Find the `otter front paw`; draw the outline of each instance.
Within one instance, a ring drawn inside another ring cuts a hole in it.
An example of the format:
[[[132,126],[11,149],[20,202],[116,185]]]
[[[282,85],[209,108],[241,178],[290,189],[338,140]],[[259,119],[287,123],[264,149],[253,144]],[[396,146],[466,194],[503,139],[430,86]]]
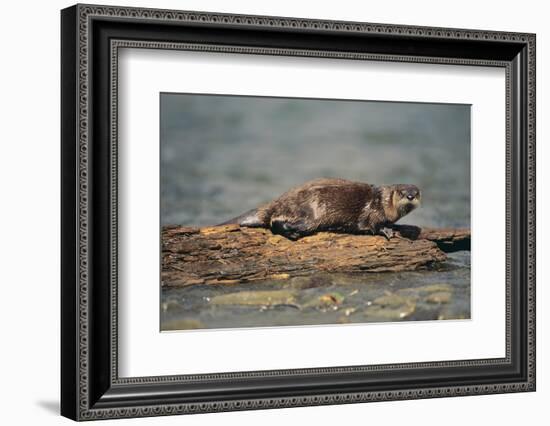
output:
[[[383,227],[379,230],[379,234],[380,234],[386,237],[387,240],[390,240],[393,236],[394,238],[394,232],[392,228],[387,227]]]

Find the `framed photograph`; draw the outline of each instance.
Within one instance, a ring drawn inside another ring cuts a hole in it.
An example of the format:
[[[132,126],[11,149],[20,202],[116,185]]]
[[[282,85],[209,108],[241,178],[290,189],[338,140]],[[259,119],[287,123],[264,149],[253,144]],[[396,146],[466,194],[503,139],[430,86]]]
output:
[[[86,420],[514,392],[535,391],[535,34],[86,5],[76,5],[61,11],[62,87],[62,306],[61,414],[74,420]]]

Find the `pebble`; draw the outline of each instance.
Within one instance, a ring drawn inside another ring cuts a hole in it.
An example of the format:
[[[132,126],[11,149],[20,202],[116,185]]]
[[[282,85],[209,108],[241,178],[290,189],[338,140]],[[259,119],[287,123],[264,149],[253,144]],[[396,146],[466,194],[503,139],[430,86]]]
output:
[[[395,294],[389,294],[376,298],[373,302],[373,304],[378,305],[382,307],[387,307],[394,308],[402,305],[406,303],[408,299],[405,297]]]
[[[426,298],[426,302],[434,304],[445,304],[450,302],[452,296],[452,292],[445,292],[441,291],[443,292],[435,292],[431,294]]]
[[[181,306],[176,300],[169,300],[162,303],[162,308],[163,312],[165,312],[169,310],[177,308]]]
[[[210,303],[216,305],[251,305],[268,306],[286,304],[295,304],[295,292],[288,290],[275,290],[271,291],[244,291],[215,296],[211,299]]]
[[[406,318],[413,314],[416,309],[416,300],[412,297],[407,297],[392,293],[391,293],[378,297],[373,301],[371,306],[366,309],[365,314],[368,320],[373,322],[380,321],[387,321],[398,320]]]

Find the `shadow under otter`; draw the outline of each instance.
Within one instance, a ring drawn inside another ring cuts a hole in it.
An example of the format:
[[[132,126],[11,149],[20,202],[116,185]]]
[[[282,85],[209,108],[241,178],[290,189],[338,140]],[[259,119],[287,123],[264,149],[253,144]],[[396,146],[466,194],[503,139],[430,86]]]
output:
[[[391,226],[401,218],[419,206],[421,201],[421,192],[415,185],[403,184],[377,186],[366,183],[336,178],[320,178],[305,183],[286,192],[274,200],[218,225],[238,224],[243,227],[256,227],[269,229],[275,234],[279,234],[289,239],[294,240],[322,231],[338,232],[339,233],[383,235],[389,239],[395,236]]]

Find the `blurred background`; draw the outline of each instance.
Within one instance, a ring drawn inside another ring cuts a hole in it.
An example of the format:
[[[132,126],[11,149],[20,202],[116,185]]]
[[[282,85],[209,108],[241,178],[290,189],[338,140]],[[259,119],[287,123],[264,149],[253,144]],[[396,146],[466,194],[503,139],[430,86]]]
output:
[[[377,184],[406,183],[419,185],[423,192],[423,206],[401,221],[421,226],[470,226],[470,105],[354,101],[176,94],[161,94],[161,220],[163,225],[174,224],[203,226],[219,223],[278,196],[292,187],[317,177],[337,177]]]
[[[418,185],[423,192],[423,206],[402,219],[403,223],[433,227],[470,227],[470,105],[464,105],[300,99],[182,94],[161,94],[161,220],[163,225],[175,224],[193,226],[213,225],[227,220],[278,196],[292,187],[318,177],[337,177],[377,184],[405,183]],[[161,294],[161,330],[171,330],[349,323],[362,322],[470,319],[470,251],[450,253],[448,261],[427,270],[395,273],[335,274],[321,273],[306,277],[238,283],[230,285],[194,285],[181,288],[163,288]],[[270,300],[295,300],[295,304],[283,303],[273,305]]]

